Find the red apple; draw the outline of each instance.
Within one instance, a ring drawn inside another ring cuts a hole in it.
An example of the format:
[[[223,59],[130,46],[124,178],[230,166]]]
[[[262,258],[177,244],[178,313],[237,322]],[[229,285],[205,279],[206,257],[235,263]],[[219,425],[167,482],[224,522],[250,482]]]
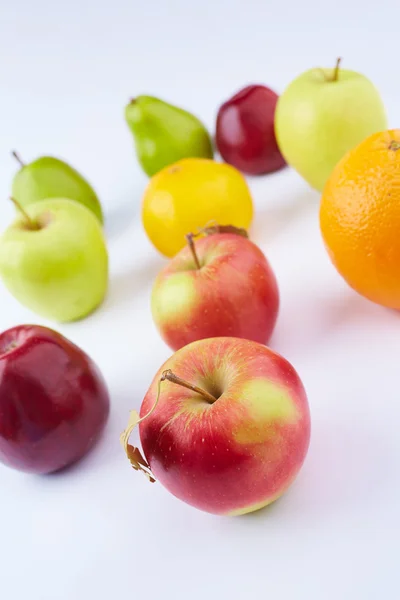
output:
[[[140,438],[145,458],[127,442],[132,426],[125,432],[125,448],[135,467],[140,468],[137,460],[138,452],[143,469],[149,468],[152,475],[176,497],[201,510],[222,515],[238,515],[257,510],[273,502],[285,492],[294,480],[306,456],[310,435],[310,415],[305,391],[297,373],[288,361],[265,346],[251,341],[232,338],[215,338],[195,342],[175,353],[158,371],[142,403],[140,414],[142,420],[139,425]],[[156,404],[159,385],[160,393]]]
[[[109,397],[105,383],[97,367],[83,351],[60,334],[48,328],[34,325],[21,325],[0,333],[0,462],[19,470],[34,473],[49,473],[61,469],[83,457],[95,443],[106,423],[109,411]]]
[[[243,172],[253,175],[268,173],[281,169],[286,163],[280,151],[275,137],[274,124],[275,110],[278,98],[277,94],[269,88],[262,85],[250,85],[240,91],[222,105],[218,111],[216,129],[216,143],[219,151],[224,160]]]
[[[159,274],[153,286],[151,302],[153,318],[165,342],[175,351],[193,341],[205,338],[227,336],[251,339],[263,343],[267,343],[275,326],[279,305],[279,294],[275,276],[266,258],[259,248],[245,236],[232,233],[216,233],[195,241],[192,246],[183,248]]]

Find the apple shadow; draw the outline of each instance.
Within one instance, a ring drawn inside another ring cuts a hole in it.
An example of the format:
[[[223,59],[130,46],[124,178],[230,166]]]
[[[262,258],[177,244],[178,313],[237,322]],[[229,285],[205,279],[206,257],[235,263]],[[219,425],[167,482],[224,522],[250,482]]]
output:
[[[132,222],[139,221],[140,219],[140,209],[139,204],[137,204],[131,199],[124,198],[122,202],[116,203],[116,207],[111,210],[106,212],[104,219],[104,230],[107,240],[110,241],[118,237],[131,226]]]
[[[125,394],[117,393],[111,400],[111,408],[108,420],[105,428],[86,453],[86,454],[79,459],[52,473],[39,475],[39,479],[43,481],[50,481],[80,474],[84,472],[95,476],[97,470],[106,468],[118,462],[123,465],[125,456],[120,441],[120,436],[128,422],[130,411],[135,410],[139,411],[142,397],[145,395],[138,390],[134,390]],[[137,431],[132,437],[134,443],[139,443]],[[135,398],[141,399],[135,402]]]
[[[339,416],[334,420],[315,422],[308,459],[305,464],[301,488],[303,510],[307,511],[310,518],[324,518],[328,515],[337,516],[352,509],[355,513],[363,506],[379,505],[381,498],[385,496],[391,484],[393,471],[396,467],[396,458],[390,446],[390,438],[378,435],[373,422],[360,419],[356,429],[353,423]],[[305,489],[311,490],[311,498],[304,496]]]
[[[256,212],[253,224],[251,228],[251,236],[255,243],[260,243],[273,241],[283,233],[296,221],[301,217],[310,212],[317,214],[319,209],[319,203],[320,195],[315,191],[310,188],[303,189],[299,192],[297,189],[293,190],[289,187],[288,189],[284,189],[279,193],[279,198],[272,203],[269,201],[264,203],[261,196],[257,197]],[[263,189],[263,196],[267,193]]]
[[[305,286],[298,290],[293,290],[292,294],[296,301],[290,305],[283,305],[274,331],[267,345],[272,349],[284,355],[299,351],[303,353],[314,347],[318,349],[319,344],[332,334],[346,328],[348,323],[357,323],[361,328],[364,322],[368,326],[374,321],[379,320],[383,308],[369,301],[345,286],[337,289],[333,293],[332,288],[323,287],[317,295],[310,287]],[[303,319],[304,314],[313,315],[313,318]]]
[[[284,520],[286,528],[290,525],[290,519],[297,522],[300,514],[303,526],[314,526],[318,523],[324,523],[328,520],[338,520],[350,514],[358,515],[361,510],[369,512],[376,506],[381,505],[381,499],[387,494],[391,484],[395,458],[389,444],[389,440],[378,436],[372,429],[372,424],[356,429],[349,423],[337,420],[333,423],[329,422],[316,424],[312,433],[311,445],[303,467],[294,482],[280,498],[262,509],[233,518],[246,521],[255,521],[257,528],[261,520],[269,521],[276,528],[275,519]]]
[[[108,294],[103,303],[102,310],[108,310],[114,307],[120,307],[129,304],[133,304],[138,295],[147,291],[150,294],[153,283],[157,275],[165,264],[162,257],[155,255],[149,260],[144,257],[142,261],[138,256],[138,264],[131,266],[124,271],[113,275],[110,278]]]
[[[50,473],[38,475],[39,480],[46,481],[62,478],[71,474],[79,470],[92,470],[99,459],[99,452],[103,454],[107,447],[107,434],[110,421],[110,417],[104,429],[87,451],[82,457],[59,469]]]

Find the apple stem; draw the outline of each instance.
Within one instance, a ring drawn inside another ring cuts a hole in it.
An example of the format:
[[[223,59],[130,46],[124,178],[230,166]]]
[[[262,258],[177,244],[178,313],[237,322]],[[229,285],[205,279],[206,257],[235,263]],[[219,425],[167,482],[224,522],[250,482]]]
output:
[[[247,230],[243,228],[239,228],[231,225],[220,225],[216,223],[212,222],[203,227],[199,229],[197,233],[190,233],[185,236],[188,245],[190,249],[197,269],[200,270],[201,266],[195,247],[194,238],[198,237],[202,235],[208,236],[217,234],[222,233],[228,233],[242,236],[248,238],[248,234]]]
[[[40,228],[38,224],[31,218],[19,202],[14,198],[10,196],[11,201],[24,218],[29,229],[34,230],[39,230]]]
[[[210,404],[214,403],[217,399],[211,394],[205,390],[197,386],[190,383],[174,374],[171,370],[168,369],[162,373],[160,381],[164,381],[167,380],[172,383],[179,385],[197,393],[203,396]]]
[[[154,483],[155,479],[153,475],[149,464],[138,448],[129,444],[129,438],[136,426],[146,419],[153,413],[159,402],[161,387],[161,382],[167,381],[181,386],[201,395],[212,405],[217,399],[205,390],[197,386],[190,383],[174,374],[170,369],[162,372],[161,376],[158,382],[157,395],[154,404],[142,418],[136,410],[131,411],[127,428],[122,433],[120,437],[121,444],[131,464],[132,468],[143,473],[150,482]]]
[[[189,247],[191,251],[196,267],[199,271],[201,269],[201,265],[199,261],[195,247],[194,240],[193,238],[197,236],[199,234],[197,234],[190,233],[186,235],[186,239]]]
[[[12,155],[17,161],[19,163],[22,168],[23,166],[24,168],[25,164],[22,160],[19,155],[16,151],[12,151]]]
[[[342,59],[339,57],[337,59],[333,75],[332,80],[332,81],[336,81],[338,80],[340,64]]]

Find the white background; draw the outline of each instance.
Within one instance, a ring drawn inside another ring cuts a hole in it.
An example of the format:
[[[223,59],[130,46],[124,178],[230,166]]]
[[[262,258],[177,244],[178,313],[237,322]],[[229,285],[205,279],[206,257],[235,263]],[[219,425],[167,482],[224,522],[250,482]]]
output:
[[[282,300],[280,316],[271,345],[293,363],[304,381],[311,405],[313,429],[309,454],[301,474],[287,495],[270,508],[243,518],[219,518],[192,509],[130,469],[117,440],[132,408],[138,408],[155,371],[170,353],[155,331],[149,309],[149,294],[154,276],[164,263],[143,235],[138,214],[141,195],[147,180],[136,164],[130,135],[123,118],[124,103],[139,93],[158,95],[197,113],[212,130],[218,104],[247,83],[266,83],[280,92],[293,77],[311,66],[331,66],[342,55],[344,67],[362,71],[376,83],[384,97],[392,127],[400,122],[400,97],[398,70],[398,1],[270,2],[266,0],[138,1],[88,2],[2,1],[0,15],[0,222],[5,228],[14,214],[7,198],[16,167],[8,152],[17,148],[26,162],[46,152],[63,158],[83,172],[97,189],[105,208],[111,267],[110,292],[101,310],[81,323],[60,326],[45,322],[22,307],[0,286],[0,329],[28,321],[54,326],[92,355],[106,376],[112,398],[112,411],[106,434],[93,453],[77,466],[60,475],[45,477],[28,476],[0,467],[0,597],[9,600],[109,600],[118,598],[177,599],[372,600],[398,596],[400,460],[400,315],[374,305],[356,295],[341,280],[327,259],[318,231],[318,196],[291,170],[251,181],[257,212],[253,236],[269,257],[278,277]]]

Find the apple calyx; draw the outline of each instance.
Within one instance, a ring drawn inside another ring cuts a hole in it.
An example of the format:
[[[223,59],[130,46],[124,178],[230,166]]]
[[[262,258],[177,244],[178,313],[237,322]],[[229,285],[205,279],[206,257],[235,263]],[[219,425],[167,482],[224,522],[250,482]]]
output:
[[[148,463],[138,448],[129,444],[129,439],[132,432],[137,425],[149,417],[155,409],[159,401],[160,395],[161,383],[168,380],[172,383],[179,385],[197,393],[202,396],[211,404],[218,400],[214,396],[205,390],[197,386],[190,383],[176,375],[169,369],[162,372],[161,376],[158,383],[158,387],[156,399],[152,407],[147,414],[141,417],[137,411],[131,410],[127,427],[120,436],[120,441],[133,469],[144,473],[148,480],[152,483],[156,481],[152,473]]]
[[[209,225],[199,229],[197,233],[190,233],[185,236],[188,245],[191,251],[197,269],[200,270],[201,266],[200,262],[198,258],[194,242],[194,239],[203,235],[208,236],[218,234],[228,233],[237,235],[248,238],[248,232],[243,228],[239,228],[235,226],[231,225],[222,225],[216,224],[214,225]]]
[[[39,230],[40,226],[35,220],[31,218],[19,202],[14,198],[10,196],[10,199],[13,204],[23,217],[26,223],[26,227],[30,230]]]
[[[22,167],[26,166],[25,165],[25,164],[19,155],[16,151],[12,151],[12,155],[17,161],[20,165]]]

